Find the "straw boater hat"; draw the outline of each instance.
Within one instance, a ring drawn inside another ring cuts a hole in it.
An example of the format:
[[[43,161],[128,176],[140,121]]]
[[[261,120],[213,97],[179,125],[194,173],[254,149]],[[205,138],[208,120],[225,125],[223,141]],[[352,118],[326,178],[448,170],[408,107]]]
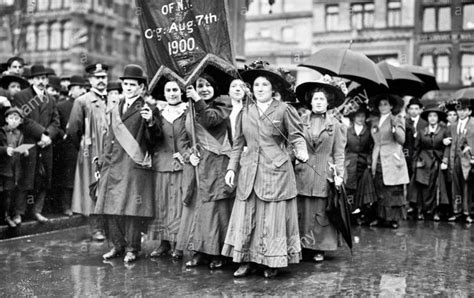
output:
[[[30,85],[27,80],[26,80],[19,76],[11,74],[9,74],[1,77],[0,82],[0,87],[4,89],[8,89],[8,86],[13,82],[17,82],[20,84],[20,88],[23,89],[27,88]]]
[[[432,112],[433,112],[437,113],[439,122],[446,122],[447,118],[447,114],[438,106],[440,105],[433,105],[425,108],[423,112],[421,113],[420,117],[425,120],[428,120],[428,115]]]
[[[321,80],[312,82],[306,82],[301,84],[296,87],[296,95],[300,102],[304,104],[309,107],[311,107],[312,98],[310,98],[312,91],[318,88],[322,89],[328,93],[332,95],[328,100],[328,110],[340,106],[345,100],[345,95],[341,88],[333,84],[323,77]]]
[[[257,60],[247,67],[247,70],[243,71],[241,75],[244,81],[244,82],[248,83],[252,85],[256,78],[260,76],[267,77],[273,84],[277,83],[282,85],[280,86],[285,89],[290,87],[292,85],[282,76],[282,72],[275,68],[271,66],[267,61]],[[274,90],[280,92],[283,90]]]

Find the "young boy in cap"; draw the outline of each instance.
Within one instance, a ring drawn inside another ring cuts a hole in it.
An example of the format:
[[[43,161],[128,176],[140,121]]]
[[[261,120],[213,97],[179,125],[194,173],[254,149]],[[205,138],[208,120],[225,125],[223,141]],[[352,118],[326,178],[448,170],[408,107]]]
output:
[[[108,129],[108,123],[106,114],[107,102],[107,85],[108,81],[107,72],[109,68],[107,64],[95,63],[86,67],[91,87],[90,91],[75,99],[73,105],[68,122],[66,131],[67,138],[71,140],[78,150],[77,160],[71,206],[72,212],[88,216],[94,211],[95,203],[90,196],[89,186],[96,181],[95,174],[96,165],[95,161],[103,152],[103,148],[104,136]],[[105,241],[104,221],[102,216],[94,216],[89,217],[90,224],[92,231],[92,239],[95,241]]]
[[[12,228],[16,227],[16,223],[12,219],[12,208],[14,203],[15,187],[20,177],[19,161],[18,156],[20,152],[14,150],[23,143],[23,135],[21,125],[23,122],[23,112],[18,108],[14,107],[8,109],[5,114],[5,119],[7,124],[0,129],[0,199],[2,206],[2,210],[6,224]],[[20,153],[28,156],[28,151],[26,150]]]
[[[457,122],[450,126],[451,130],[452,141],[450,153],[450,161],[452,165],[453,195],[454,202],[453,211],[454,215],[448,219],[453,222],[459,217],[463,216],[466,222],[470,224],[473,220],[470,216],[470,207],[471,207],[474,185],[474,178],[471,169],[474,163],[473,155],[474,151],[474,118],[471,117],[472,111],[472,100],[466,99],[462,99],[458,101],[457,112],[459,118]]]

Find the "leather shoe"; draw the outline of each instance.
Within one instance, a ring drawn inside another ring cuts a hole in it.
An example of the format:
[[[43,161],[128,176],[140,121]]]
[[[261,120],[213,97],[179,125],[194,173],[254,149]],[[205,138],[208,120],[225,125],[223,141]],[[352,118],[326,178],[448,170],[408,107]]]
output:
[[[45,223],[49,221],[50,220],[39,213],[37,213],[34,215],[37,221],[41,223]]]
[[[201,253],[197,253],[190,261],[186,262],[185,266],[188,267],[196,267],[204,263],[204,258],[202,254]]]
[[[211,269],[219,269],[223,267],[225,262],[224,261],[223,259],[218,257],[219,258],[215,258],[210,262],[209,267]]]
[[[170,253],[171,257],[174,259],[182,259],[183,255],[183,254],[180,250],[172,249]]]
[[[393,229],[398,229],[399,226],[397,222],[393,221],[395,222],[391,222],[390,225],[390,227]]]
[[[107,260],[119,257],[123,254],[123,251],[115,248],[113,248],[108,252],[106,253],[102,256],[104,260]]]
[[[64,214],[65,215],[69,217],[70,217],[74,214],[73,213],[71,209],[68,209],[63,212]]]
[[[324,253],[316,253],[313,258],[314,261],[317,262],[323,262],[324,260]]]
[[[8,225],[9,227],[14,228],[16,227],[16,223],[9,217],[11,216],[7,216],[5,219],[5,221]]]
[[[465,220],[467,224],[468,223],[472,223],[473,221],[473,220],[470,216],[466,216]]]
[[[13,219],[13,220],[16,225],[20,225],[22,222],[21,216],[19,215],[15,215]]]
[[[449,222],[453,222],[457,220],[457,217],[456,216],[452,216],[448,218],[448,220]]]
[[[132,252],[127,252],[124,258],[124,262],[126,263],[130,263],[136,261],[137,257],[138,257],[136,253]]]
[[[379,220],[375,219],[377,220],[374,220],[371,222],[369,224],[370,227],[374,227],[379,225]]]
[[[93,241],[101,242],[105,240],[106,237],[104,235],[101,231],[97,231],[93,233],[92,237]]]
[[[244,277],[245,277],[251,274],[252,270],[251,265],[249,264],[245,264],[243,265],[242,265],[235,271],[233,275],[237,278]]]
[[[150,257],[159,257],[167,254],[170,253],[170,246],[168,242],[168,244],[162,243],[161,245],[150,253]]]
[[[278,273],[278,270],[274,268],[269,268],[264,270],[264,277],[268,279],[270,279],[276,277]]]

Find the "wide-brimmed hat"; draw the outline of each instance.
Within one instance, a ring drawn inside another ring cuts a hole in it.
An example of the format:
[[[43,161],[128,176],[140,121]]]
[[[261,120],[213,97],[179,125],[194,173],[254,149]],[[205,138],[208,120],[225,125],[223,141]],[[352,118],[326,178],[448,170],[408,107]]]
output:
[[[429,105],[431,106],[427,106],[421,114],[420,117],[425,120],[428,120],[428,117],[429,113],[433,112],[437,113],[438,117],[438,121],[446,122],[447,118],[447,113],[441,109],[439,105]]]
[[[310,107],[312,98],[311,99],[309,93],[316,89],[323,89],[328,93],[332,95],[331,98],[327,98],[328,102],[328,110],[339,106],[343,103],[345,99],[345,95],[341,89],[336,86],[330,84],[322,81],[315,81],[313,82],[306,82],[301,84],[296,87],[296,95],[300,102],[305,104]]]
[[[362,113],[365,114],[366,117],[370,117],[369,116],[371,112],[368,108],[366,104],[362,103],[358,103],[358,109],[355,111],[351,112],[346,116],[352,119],[358,114]]]
[[[457,110],[456,106],[457,108],[457,102],[455,101],[448,101],[444,103],[443,106],[444,111],[447,113],[451,111],[455,111]]]
[[[94,76],[106,76],[108,71],[109,67],[107,64],[99,63],[93,63],[95,64],[91,64],[86,67],[85,70],[89,75]]]
[[[107,86],[107,92],[114,90],[119,90],[117,91],[122,92],[122,88],[121,83],[117,81],[112,81],[114,82],[109,82]]]
[[[137,80],[140,84],[141,83],[147,84],[147,78],[142,67],[138,65],[134,64],[130,64],[125,66],[123,75],[119,78],[122,80],[129,79]]]
[[[85,87],[86,85],[86,81],[82,76],[78,75],[74,75],[70,77],[70,84],[68,85],[68,89],[69,89],[74,86],[80,86]],[[60,80],[63,80],[63,78],[60,78]]]
[[[273,83],[277,83],[281,84],[283,88],[289,88],[291,85],[283,76],[281,71],[271,66],[267,61],[258,60],[247,66],[246,70],[241,73],[242,79],[247,83],[252,85],[256,78],[260,76],[267,77]],[[280,89],[275,91],[281,91]]]
[[[30,69],[31,72],[30,77],[35,77],[43,75],[48,75],[48,72],[44,66],[42,65],[36,64],[38,65],[33,65]]]
[[[4,115],[5,115],[5,118],[9,115],[13,113],[17,113],[21,118],[24,118],[24,114],[23,110],[18,107],[9,107],[11,108],[7,109]]]
[[[48,81],[48,86],[53,88],[54,89],[59,92],[61,90],[60,79],[59,77],[52,75],[54,76],[49,76]]]
[[[27,88],[30,85],[28,81],[19,76],[11,74],[7,74],[9,75],[5,75],[0,78],[0,87],[4,89],[7,89],[11,82],[17,82],[20,84],[20,88],[23,89]]]
[[[400,96],[388,93],[382,93],[377,95],[376,95],[370,99],[371,106],[376,110],[378,110],[378,107],[381,100],[388,100],[390,104],[393,108],[392,109],[392,114],[396,115],[396,114],[400,113],[404,105],[404,101],[403,100]]]

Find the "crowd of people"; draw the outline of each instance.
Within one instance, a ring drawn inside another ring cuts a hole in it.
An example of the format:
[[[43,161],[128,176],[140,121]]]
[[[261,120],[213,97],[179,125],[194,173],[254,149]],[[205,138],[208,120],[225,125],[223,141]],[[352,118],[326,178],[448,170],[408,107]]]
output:
[[[123,256],[125,262],[134,262],[139,255],[143,235],[161,243],[149,256],[181,258],[186,250],[192,252],[192,258],[184,265],[191,267],[206,265],[217,270],[231,261],[240,265],[234,277],[248,276],[260,268],[267,279],[277,275],[279,269],[300,261],[304,252],[316,262],[324,261],[326,252],[335,250],[342,244],[339,232],[326,212],[332,187],[346,189],[354,224],[398,228],[400,221],[407,218],[472,222],[470,215],[472,202],[471,147],[474,140],[474,120],[470,117],[474,103],[467,99],[424,108],[419,98],[411,98],[406,106],[403,98],[389,93],[377,94],[367,102],[359,102],[351,113],[338,112],[350,96],[344,82],[328,76],[296,86],[288,73],[263,61],[256,61],[240,72],[240,79],[204,70],[195,83],[183,90],[176,81],[162,78],[153,90],[148,91],[148,77],[139,65],[126,65],[118,82],[108,82],[108,65],[97,62],[86,67],[87,79],[81,74],[58,78],[52,70],[37,64],[27,69],[19,56],[8,60],[0,82],[0,187],[3,220],[12,228],[19,226],[29,210],[33,218],[42,223],[49,221],[42,213],[46,197],[53,197],[64,215],[81,214],[90,218],[91,236],[96,241],[110,240],[114,247],[103,255],[104,260]]]

